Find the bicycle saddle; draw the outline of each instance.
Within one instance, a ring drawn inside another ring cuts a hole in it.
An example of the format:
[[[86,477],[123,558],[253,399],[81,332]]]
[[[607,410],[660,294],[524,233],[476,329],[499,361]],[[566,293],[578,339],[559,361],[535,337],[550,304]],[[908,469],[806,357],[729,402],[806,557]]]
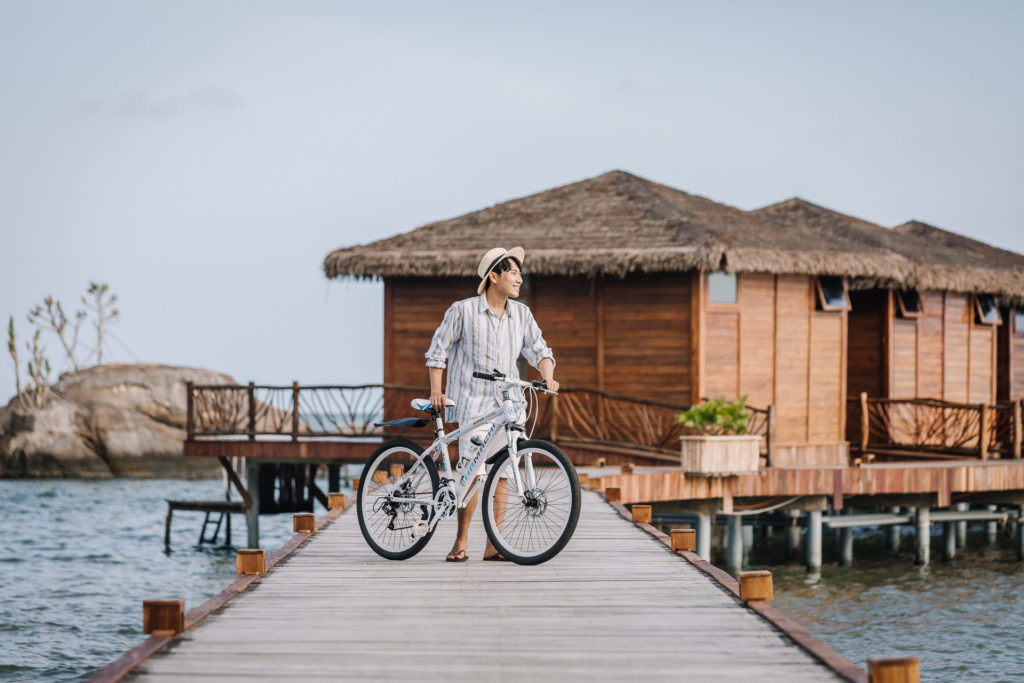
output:
[[[394,426],[401,427],[412,427],[417,428],[422,427],[430,423],[433,419],[424,417],[408,417],[380,423],[376,422],[372,423],[376,427]],[[416,398],[411,401],[411,405],[415,410],[432,412],[430,399]],[[447,399],[445,405],[449,407],[456,405],[453,400]]]
[[[411,405],[415,410],[424,411],[429,411],[431,408],[431,402],[429,398],[425,399],[421,398],[416,398],[411,401]],[[446,398],[445,405],[447,407],[456,406],[455,402],[451,398]]]

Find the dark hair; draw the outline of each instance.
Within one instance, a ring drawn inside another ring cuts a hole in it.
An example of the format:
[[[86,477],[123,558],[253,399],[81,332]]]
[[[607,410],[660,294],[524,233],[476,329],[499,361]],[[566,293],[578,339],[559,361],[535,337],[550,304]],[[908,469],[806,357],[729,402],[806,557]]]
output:
[[[514,262],[521,272],[522,266],[518,259],[509,255],[503,259],[490,271],[499,275],[512,269],[512,262]],[[484,292],[488,290],[491,283],[488,272],[488,276],[485,280]]]

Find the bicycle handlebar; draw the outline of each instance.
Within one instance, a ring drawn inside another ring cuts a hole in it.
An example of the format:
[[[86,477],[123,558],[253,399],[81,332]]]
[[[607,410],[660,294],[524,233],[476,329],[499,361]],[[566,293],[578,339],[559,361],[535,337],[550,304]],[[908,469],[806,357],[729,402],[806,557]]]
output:
[[[486,373],[475,371],[473,373],[473,377],[490,381],[494,381],[525,388],[532,388],[550,394],[557,394],[557,392],[551,391],[546,388],[546,381],[542,379],[529,382],[522,381],[516,378],[511,378],[496,370],[491,373]]]

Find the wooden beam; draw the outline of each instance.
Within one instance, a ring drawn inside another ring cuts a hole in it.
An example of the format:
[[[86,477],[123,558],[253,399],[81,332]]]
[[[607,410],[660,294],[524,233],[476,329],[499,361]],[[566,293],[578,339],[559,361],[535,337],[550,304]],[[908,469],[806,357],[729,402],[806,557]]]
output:
[[[704,271],[698,270],[692,272],[691,303],[691,378],[690,405],[698,405],[705,393],[705,337],[706,315],[706,279],[707,275]]]
[[[237,474],[231,465],[229,460],[224,456],[217,456],[222,467],[225,471],[230,482],[233,485],[240,495],[246,508],[250,507],[252,503],[252,498],[245,488]]]

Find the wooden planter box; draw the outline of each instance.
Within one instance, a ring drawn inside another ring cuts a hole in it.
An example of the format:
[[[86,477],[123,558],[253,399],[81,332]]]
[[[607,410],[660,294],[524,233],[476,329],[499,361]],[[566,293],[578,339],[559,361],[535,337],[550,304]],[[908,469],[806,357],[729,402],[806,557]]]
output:
[[[714,475],[727,475],[757,472],[759,463],[759,444],[761,437],[757,435],[705,436],[681,436],[681,468],[686,472]]]

